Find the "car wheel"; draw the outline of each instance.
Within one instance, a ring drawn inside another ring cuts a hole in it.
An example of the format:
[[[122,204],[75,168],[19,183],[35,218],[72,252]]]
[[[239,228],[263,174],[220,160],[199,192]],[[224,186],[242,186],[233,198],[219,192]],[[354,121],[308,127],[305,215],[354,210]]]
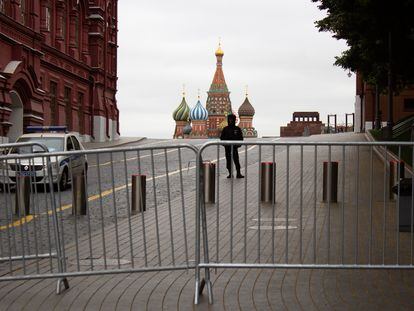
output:
[[[66,168],[65,168],[62,173],[60,179],[59,183],[60,189],[61,190],[66,190],[68,186],[68,172]]]

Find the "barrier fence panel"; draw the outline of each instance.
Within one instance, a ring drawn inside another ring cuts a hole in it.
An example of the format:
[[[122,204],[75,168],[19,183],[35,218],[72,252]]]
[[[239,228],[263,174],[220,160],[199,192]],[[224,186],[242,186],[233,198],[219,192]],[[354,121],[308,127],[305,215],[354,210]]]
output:
[[[162,146],[117,148],[59,153],[47,153],[47,149],[20,151],[0,157],[0,178],[3,190],[0,194],[1,205],[5,207],[1,209],[0,244],[0,281],[52,278],[58,278],[58,293],[63,285],[69,287],[66,277],[107,274],[190,269],[194,269],[196,205],[196,165],[187,163],[195,163],[197,150],[194,146],[186,144],[175,144]],[[15,144],[0,147],[16,148]],[[131,182],[139,177],[139,182]]]
[[[210,269],[214,268],[218,277],[227,268],[254,268],[391,269],[413,269],[413,205],[414,186],[411,182],[414,173],[406,167],[406,179],[402,179],[401,169],[397,169],[396,187],[390,188],[390,171],[394,169],[390,161],[397,157],[412,162],[414,143],[379,143],[357,142],[351,143],[255,142],[237,142],[239,149],[229,148],[233,155],[238,150],[243,178],[236,178],[236,168],[233,162],[230,171],[231,178],[227,178],[226,162],[223,145],[232,146],[234,142],[209,142],[199,149],[199,161],[216,163],[215,202],[205,203],[202,184],[199,193],[199,214],[198,231],[203,233],[203,247],[198,248],[196,275],[196,284],[200,279],[200,272],[205,269],[209,300],[213,302]],[[198,172],[200,181],[205,180],[201,167]],[[196,285],[195,302],[198,303],[198,290]],[[389,194],[392,190],[396,195],[394,200]]]
[[[70,285],[66,277],[108,274],[195,269],[195,304],[206,285],[209,301],[214,302],[211,278],[229,268],[413,269],[413,174],[410,163],[403,165],[400,159],[412,163],[414,143],[315,143],[270,141],[262,142],[237,142],[238,148],[229,147],[225,155],[223,145],[231,146],[235,143],[212,141],[199,148],[188,144],[179,144],[52,153],[40,144],[10,144],[0,148],[16,150],[0,156],[0,206],[0,281],[57,278],[57,292]],[[230,159],[240,159],[241,169],[233,165],[226,167],[226,156]]]

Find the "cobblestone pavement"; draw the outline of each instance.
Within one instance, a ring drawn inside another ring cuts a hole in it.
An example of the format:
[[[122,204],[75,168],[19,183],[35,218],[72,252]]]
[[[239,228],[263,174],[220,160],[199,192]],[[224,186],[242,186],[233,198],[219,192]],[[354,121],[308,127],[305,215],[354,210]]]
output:
[[[219,190],[217,200],[219,204],[206,206],[209,240],[210,260],[219,262],[278,263],[312,263],[317,253],[316,261],[320,263],[382,263],[393,264],[398,256],[399,263],[408,263],[412,258],[409,233],[395,234],[395,203],[383,202],[381,162],[374,157],[373,184],[373,206],[368,206],[370,170],[368,162],[371,155],[369,149],[361,149],[358,158],[354,147],[346,150],[346,183],[339,186],[339,203],[328,205],[321,202],[321,162],[328,159],[328,148],[321,148],[318,152],[317,188],[315,201],[313,173],[313,147],[303,149],[304,169],[303,187],[300,187],[300,147],[289,148],[290,164],[286,160],[286,147],[248,147],[240,149],[240,158],[247,178],[243,180],[225,178],[224,151],[211,146],[202,157],[206,160],[219,160]],[[0,282],[0,309],[5,310],[80,310],[186,310],[190,309],[211,310],[271,310],[275,309],[302,310],[413,310],[414,271],[368,270],[265,269],[212,269],[214,304],[208,306],[206,293],[202,295],[200,306],[193,306],[194,282],[193,269],[175,271],[162,271],[69,278],[70,288],[59,295],[55,295],[56,279]],[[99,183],[97,171],[97,156],[89,156],[88,195],[92,196],[115,188],[115,194],[104,195],[100,204],[99,195],[90,201],[90,217],[72,217],[69,207],[59,214],[64,226],[66,258],[69,271],[89,271],[91,259],[97,269],[102,269],[103,235],[106,241],[108,269],[117,269],[118,262],[112,263],[108,260],[119,258],[137,266],[145,266],[145,256],[149,267],[190,264],[194,261],[194,208],[195,204],[194,157],[191,151],[181,151],[184,193],[181,189],[179,174],[170,174],[180,169],[178,150],[158,150],[153,152],[125,153],[126,169],[123,154],[113,154],[113,168],[109,163],[110,155],[99,156],[101,179]],[[142,214],[134,215],[129,227],[126,194],[129,175],[138,171],[138,157],[141,172],[152,178],[152,158],[154,162],[154,177],[161,176],[148,183],[148,209],[145,213],[145,230],[142,226]],[[258,162],[272,161],[274,156],[277,166],[277,193],[275,206],[258,203]],[[48,250],[46,225],[50,217],[45,215],[17,227],[16,231],[28,229],[29,234],[43,234],[43,249]],[[362,141],[364,136],[353,134],[310,136],[307,141]],[[26,266],[29,272],[47,272],[56,262],[45,259]],[[6,231],[1,230],[1,253],[5,253],[10,242],[17,251],[25,240],[8,242]],[[331,148],[331,160],[343,161],[341,148]],[[387,213],[386,236],[383,240],[382,212],[385,206]],[[61,194],[61,206],[70,203],[70,189]],[[176,143],[146,140],[136,145]],[[166,186],[166,163],[168,163],[170,193]],[[8,267],[7,263],[0,265],[0,273],[4,276]],[[159,224],[160,231],[158,243],[154,223]],[[114,223],[114,205],[117,210],[117,223]],[[147,250],[143,245],[143,232],[146,236]],[[18,274],[21,267],[15,264],[14,271]],[[287,221],[292,230],[283,230]],[[272,234],[271,226],[281,226]],[[289,193],[285,187],[289,177]],[[156,198],[158,214],[154,213]],[[186,208],[182,208],[182,193]],[[190,144],[201,144],[197,139]],[[303,193],[301,206],[300,188]],[[187,235],[182,234],[185,226]],[[3,217],[3,226],[7,219]]]

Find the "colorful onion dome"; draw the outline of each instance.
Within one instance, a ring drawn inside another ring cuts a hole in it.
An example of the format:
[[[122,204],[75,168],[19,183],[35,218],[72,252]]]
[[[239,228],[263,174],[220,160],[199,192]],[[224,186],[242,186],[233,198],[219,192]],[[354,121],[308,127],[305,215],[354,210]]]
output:
[[[249,101],[247,95],[243,103],[239,108],[238,112],[239,116],[254,116],[255,112],[255,110]]]
[[[188,121],[189,117],[190,109],[186,102],[185,98],[184,96],[181,102],[181,103],[173,113],[173,119],[176,121]]]
[[[189,122],[188,124],[184,126],[183,130],[183,134],[185,135],[189,135],[191,133],[192,129],[191,125]]]
[[[208,114],[207,110],[203,107],[200,101],[201,100],[198,100],[196,105],[192,108],[190,112],[190,116],[191,120],[197,121],[200,120],[207,120],[208,118]]]

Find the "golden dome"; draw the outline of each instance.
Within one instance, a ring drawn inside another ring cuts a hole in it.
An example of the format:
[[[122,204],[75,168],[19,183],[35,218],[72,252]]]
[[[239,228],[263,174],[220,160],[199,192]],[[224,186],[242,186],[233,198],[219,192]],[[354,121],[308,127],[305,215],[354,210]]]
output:
[[[216,56],[223,56],[224,54],[223,50],[221,48],[221,44],[219,41],[219,45],[218,48],[215,53]]]
[[[216,51],[215,54],[217,56],[223,56],[224,54],[224,53],[221,48],[220,46]]]

